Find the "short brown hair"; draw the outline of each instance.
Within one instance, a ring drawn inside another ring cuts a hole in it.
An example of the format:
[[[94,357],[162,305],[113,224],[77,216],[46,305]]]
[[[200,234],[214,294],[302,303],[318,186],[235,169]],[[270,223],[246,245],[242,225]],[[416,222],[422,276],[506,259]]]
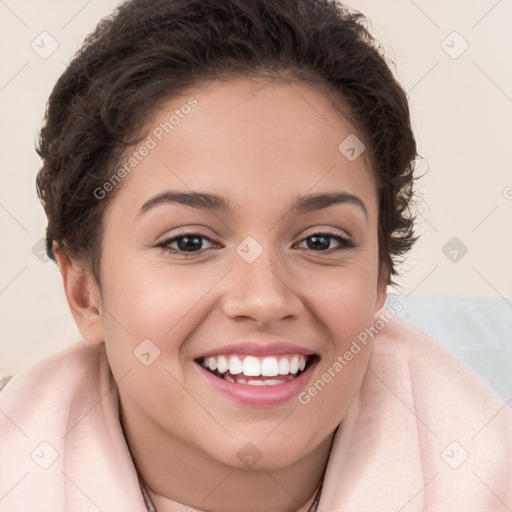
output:
[[[184,92],[186,88],[203,81],[231,74],[276,77],[283,73],[300,81],[324,85],[351,111],[350,121],[363,133],[372,158],[379,196],[378,244],[381,267],[391,277],[396,274],[396,257],[404,255],[416,240],[413,230],[414,216],[411,212],[414,161],[417,156],[406,94],[395,79],[378,44],[365,26],[366,17],[330,0],[132,0],[123,4],[109,17],[103,19],[88,37],[58,81],[49,99],[37,150],[44,163],[37,176],[37,190],[48,219],[46,242],[48,255],[55,260],[52,242],[57,241],[70,253],[89,265],[98,283],[104,211],[114,192],[103,200],[95,198],[94,190],[110,178],[127,148],[135,143],[156,102]]]

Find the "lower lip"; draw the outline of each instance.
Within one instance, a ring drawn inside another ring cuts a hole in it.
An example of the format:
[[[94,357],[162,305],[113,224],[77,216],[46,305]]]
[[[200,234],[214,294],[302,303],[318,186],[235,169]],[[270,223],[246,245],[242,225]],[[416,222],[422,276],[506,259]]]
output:
[[[269,407],[281,405],[297,397],[306,386],[318,361],[314,360],[299,376],[281,384],[261,386],[256,386],[231,382],[216,376],[196,363],[199,372],[214,389],[240,404],[256,407]]]

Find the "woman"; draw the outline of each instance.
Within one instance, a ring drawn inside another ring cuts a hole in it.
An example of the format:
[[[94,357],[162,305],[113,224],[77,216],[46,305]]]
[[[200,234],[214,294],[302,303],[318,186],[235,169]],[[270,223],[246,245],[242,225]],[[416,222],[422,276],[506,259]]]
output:
[[[511,505],[511,415],[492,391],[456,357],[426,335],[383,307],[398,257],[405,255],[415,241],[411,206],[416,149],[406,97],[358,15],[329,0],[226,0],[136,0],[123,4],[111,18],[103,20],[62,75],[52,92],[38,150],[43,162],[36,184],[48,218],[47,251],[59,265],[68,302],[84,342],[15,376],[0,393],[2,458],[0,465],[0,510],[315,511],[354,510],[508,510]]]

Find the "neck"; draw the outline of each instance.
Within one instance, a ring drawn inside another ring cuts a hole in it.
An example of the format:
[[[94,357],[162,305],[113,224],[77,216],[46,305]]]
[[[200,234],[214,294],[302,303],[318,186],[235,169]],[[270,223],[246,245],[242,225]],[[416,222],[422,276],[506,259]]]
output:
[[[184,512],[192,510],[214,512],[255,512],[263,510],[270,512],[307,512],[313,503],[328,460],[334,433],[304,457],[285,467],[243,469],[226,465],[209,457],[205,454],[147,423],[133,420],[121,409],[121,422],[136,467],[145,488],[157,512]]]
[[[150,502],[149,512],[197,512],[238,511],[249,511],[256,510],[261,511],[263,506],[263,510],[281,510],[299,512],[306,512],[316,510],[316,505],[321,492],[322,478],[314,492],[306,502],[301,507],[296,499],[291,499],[295,504],[290,508],[277,508],[282,506],[276,504],[275,499],[271,504],[267,500],[263,500],[261,494],[263,489],[259,489],[258,495],[252,503],[255,505],[252,507],[247,503],[241,507],[234,503],[227,503],[228,499],[224,497],[225,505],[220,505],[221,508],[211,505],[202,504],[203,508],[200,509],[196,506],[184,505],[154,492],[143,483],[144,489]]]

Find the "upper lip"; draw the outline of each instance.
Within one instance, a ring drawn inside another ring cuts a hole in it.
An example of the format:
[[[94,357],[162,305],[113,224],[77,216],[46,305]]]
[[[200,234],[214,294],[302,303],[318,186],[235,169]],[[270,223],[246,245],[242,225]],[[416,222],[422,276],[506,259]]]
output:
[[[265,343],[247,340],[247,341],[239,342],[222,346],[208,351],[197,356],[195,359],[200,359],[208,357],[214,357],[222,355],[250,355],[263,357],[268,356],[273,356],[291,354],[310,356],[315,354],[315,352],[303,346],[282,342]]]

